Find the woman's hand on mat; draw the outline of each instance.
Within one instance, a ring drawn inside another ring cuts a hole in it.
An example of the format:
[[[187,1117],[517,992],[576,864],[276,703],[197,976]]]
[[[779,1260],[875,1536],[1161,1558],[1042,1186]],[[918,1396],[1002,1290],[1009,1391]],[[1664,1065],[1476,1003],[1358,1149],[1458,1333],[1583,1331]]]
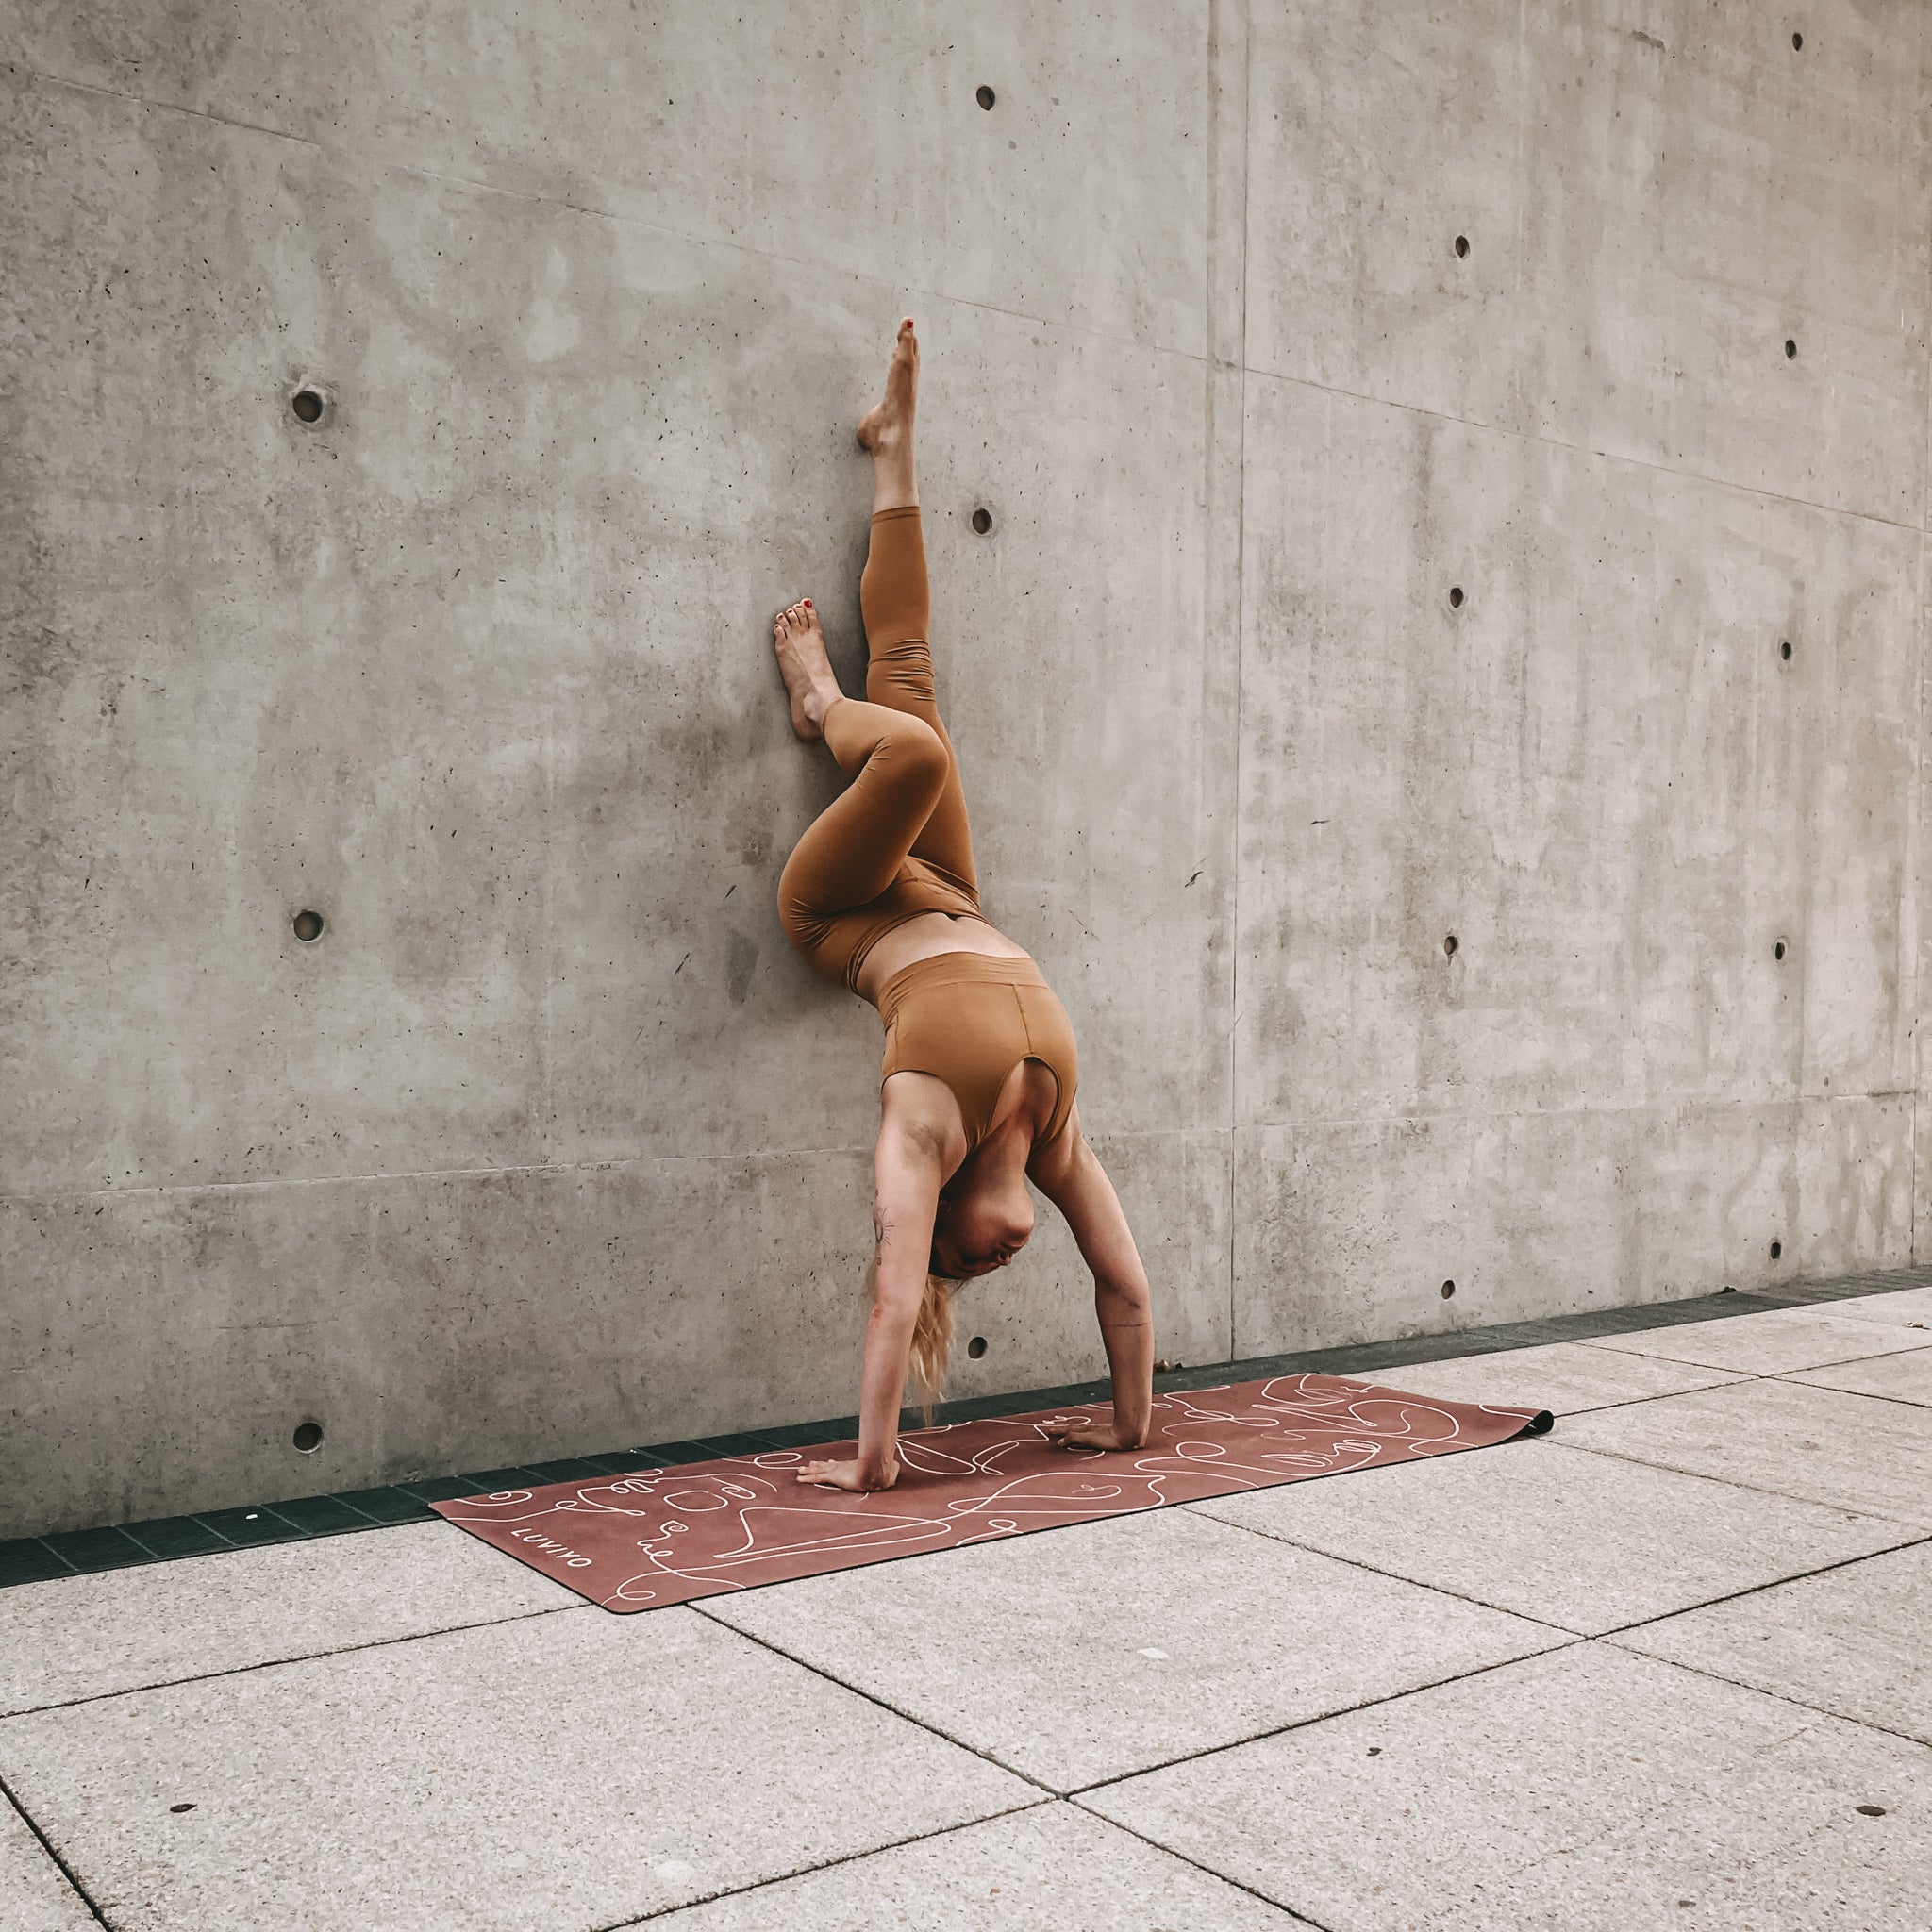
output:
[[[1055,1424],[1046,1425],[1044,1433],[1048,1441],[1062,1448],[1091,1448],[1104,1450],[1128,1450],[1144,1446],[1144,1439],[1128,1440],[1112,1424]]]
[[[882,1476],[868,1480],[861,1475],[861,1464],[855,1459],[842,1461],[817,1461],[802,1464],[796,1473],[797,1482],[836,1488],[859,1492],[881,1491],[894,1486],[899,1467],[895,1459],[888,1464]]]

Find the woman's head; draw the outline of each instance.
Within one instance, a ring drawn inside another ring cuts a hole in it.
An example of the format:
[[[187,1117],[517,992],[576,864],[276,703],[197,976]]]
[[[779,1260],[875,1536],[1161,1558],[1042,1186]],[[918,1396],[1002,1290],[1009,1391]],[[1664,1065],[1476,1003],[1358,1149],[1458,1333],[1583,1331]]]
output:
[[[930,1259],[931,1273],[955,1281],[987,1274],[1006,1264],[1024,1246],[1034,1228],[1034,1205],[1022,1174],[1002,1179],[990,1174],[966,1176],[964,1170],[939,1196]]]

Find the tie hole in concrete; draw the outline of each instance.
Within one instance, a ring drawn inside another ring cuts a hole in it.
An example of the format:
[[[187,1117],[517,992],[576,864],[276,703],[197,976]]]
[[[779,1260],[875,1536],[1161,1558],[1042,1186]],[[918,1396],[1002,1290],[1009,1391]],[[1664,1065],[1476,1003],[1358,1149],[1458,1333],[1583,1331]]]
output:
[[[1448,600],[1452,608],[1459,608],[1464,601],[1464,592],[1460,586],[1453,586],[1448,592]]]
[[[332,394],[325,385],[304,377],[289,391],[288,400],[291,412],[304,427],[313,427],[323,424],[331,415]]]
[[[1454,248],[1457,258],[1466,258],[1469,252],[1470,244],[1466,236],[1458,235],[1455,238]]]
[[[970,521],[974,531],[983,536],[990,534],[993,522],[991,512],[982,506],[973,510]]]
[[[990,111],[995,104],[996,94],[991,86],[982,85],[976,89],[975,98],[981,109]]]
[[[1792,645],[1789,640],[1782,640],[1780,645],[1780,658],[1788,662],[1792,655]]]
[[[1446,957],[1453,958],[1457,953],[1459,946],[1459,941],[1455,933],[1446,936],[1441,943]]]
[[[1782,1244],[1780,1240],[1774,1239],[1770,1242],[1770,1251],[1771,1258],[1774,1261],[1781,1259],[1782,1250]]]
[[[305,1421],[296,1427],[291,1438],[294,1448],[302,1454],[312,1454],[320,1447],[324,1438],[324,1431],[321,1424],[312,1421]]]
[[[1778,961],[1783,961],[1786,956],[1787,944],[1786,940],[1780,939],[1775,941],[1774,948],[1774,958]]]
[[[1442,1300],[1452,1299],[1456,1292],[1456,1284],[1453,1279],[1446,1279],[1441,1284],[1440,1294]]]
[[[1791,43],[1794,51],[1803,49],[1803,33],[1794,31],[1791,37]]]
[[[291,924],[296,937],[304,942],[312,942],[319,939],[324,929],[325,922],[322,915],[312,909],[306,908],[297,912]]]
[[[1789,358],[1794,358],[1797,353],[1797,345],[1794,339],[1787,339],[1785,345],[1785,353]]]
[[[969,1341],[967,1352],[970,1357],[976,1359],[983,1357],[987,1354],[988,1346],[987,1338],[976,1336]]]

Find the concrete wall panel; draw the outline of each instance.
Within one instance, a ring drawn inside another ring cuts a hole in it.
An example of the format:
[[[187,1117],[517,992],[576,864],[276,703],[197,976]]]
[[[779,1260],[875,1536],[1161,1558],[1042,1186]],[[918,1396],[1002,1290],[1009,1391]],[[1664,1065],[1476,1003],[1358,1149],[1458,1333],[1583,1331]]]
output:
[[[1243,1122],[1646,1105],[1706,1097],[1897,1092],[1908,1088],[1915,717],[1916,533],[1256,375],[1248,422],[1238,1108]]]
[[[1242,1129],[1237,1151],[1235,1345],[1239,1355],[1447,1330],[1829,1274],[1854,1268],[1907,1265],[1911,1244],[1912,1122],[1908,1097],[1743,1106],[1696,1102],[1674,1108],[1423,1116],[1405,1120],[1295,1124]]]
[[[1807,9],[1798,51],[1790,21],[1746,0],[1479,0],[1446,10],[1367,0],[1342,8],[1257,4],[1253,25],[1249,358],[1256,369],[1895,521],[1922,522],[1932,192],[1924,162],[1932,16],[1914,5],[1837,0]]]
[[[61,654],[33,679],[36,817],[51,841],[32,853],[31,1000],[21,1037],[27,1080],[65,1107],[22,1119],[15,1185],[235,1181],[774,1146],[826,1098],[837,1142],[867,1137],[876,1094],[877,1019],[810,977],[777,931],[773,885],[790,843],[838,786],[835,766],[791,738],[767,629],[777,603],[816,591],[855,690],[863,672],[856,596],[870,491],[850,425],[871,397],[898,296],[828,271],[772,278],[752,257],[391,171],[113,98],[33,86],[24,104],[55,195],[96,156],[150,188],[110,207],[88,244],[119,288],[66,320],[51,259],[25,280],[48,304],[20,414],[25,447],[61,453],[25,492],[39,524],[27,570]],[[1202,1125],[1224,1115],[1218,930],[1227,877],[1198,884],[1232,685],[1171,641],[1200,634],[1203,380],[1199,363],[943,303],[929,311],[928,511],[942,687],[966,768],[988,901],[1064,983],[1083,1020],[1083,1116],[1101,1129]],[[240,390],[199,363],[234,352],[214,325],[176,341],[158,325],[218,290],[277,276],[308,305],[265,352],[328,385],[331,415],[306,431],[265,376]],[[150,546],[176,560],[180,594],[158,609],[141,599]],[[48,208],[17,210],[23,236],[75,240]],[[325,941],[305,948],[288,922],[306,904],[328,920]],[[184,390],[201,408],[154,421],[145,399]],[[135,529],[99,527],[101,502],[127,501]],[[1188,935],[1182,946],[1135,950],[1150,925]],[[204,184],[235,185],[239,208],[203,206]],[[100,361],[108,393],[73,401]]]
[[[822,266],[1198,355],[1203,347],[1208,6],[960,8],[934,0],[845,0],[725,8],[693,0],[642,9],[613,0],[533,10],[504,0],[432,0],[407,14],[352,0],[206,0],[182,10],[129,4],[82,9],[31,0],[11,8],[13,56],[34,71],[570,207],[601,210],[685,236],[736,242],[785,267]]]

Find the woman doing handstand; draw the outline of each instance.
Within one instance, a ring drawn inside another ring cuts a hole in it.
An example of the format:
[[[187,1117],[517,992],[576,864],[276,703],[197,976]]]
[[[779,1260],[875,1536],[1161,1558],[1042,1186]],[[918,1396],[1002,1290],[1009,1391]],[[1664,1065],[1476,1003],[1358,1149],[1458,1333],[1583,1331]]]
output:
[[[798,1480],[859,1491],[889,1489],[898,1476],[897,1424],[909,1363],[930,1397],[941,1391],[951,1336],[951,1297],[960,1282],[1008,1264],[1033,1231],[1028,1178],[1062,1211],[1095,1281],[1095,1306],[1113,1381],[1111,1422],[1048,1430],[1062,1446],[1129,1450],[1143,1445],[1152,1406],[1153,1342],[1149,1284],[1111,1182],[1079,1131],[1076,1049],[1069,1019],[1028,954],[982,918],[958,765],[937,707],[928,637],[928,592],[912,452],[918,348],[910,318],[901,324],[881,402],[859,421],[858,436],[874,459],[874,510],[860,600],[869,654],[865,702],[845,696],[832,674],[811,599],[791,606],[774,623],[774,648],[799,738],[824,741],[852,782],[802,836],[782,873],[777,900],[785,934],[810,967],[876,1006],[887,1027],[874,1173],[874,1238],[856,1460],[804,1464]]]

